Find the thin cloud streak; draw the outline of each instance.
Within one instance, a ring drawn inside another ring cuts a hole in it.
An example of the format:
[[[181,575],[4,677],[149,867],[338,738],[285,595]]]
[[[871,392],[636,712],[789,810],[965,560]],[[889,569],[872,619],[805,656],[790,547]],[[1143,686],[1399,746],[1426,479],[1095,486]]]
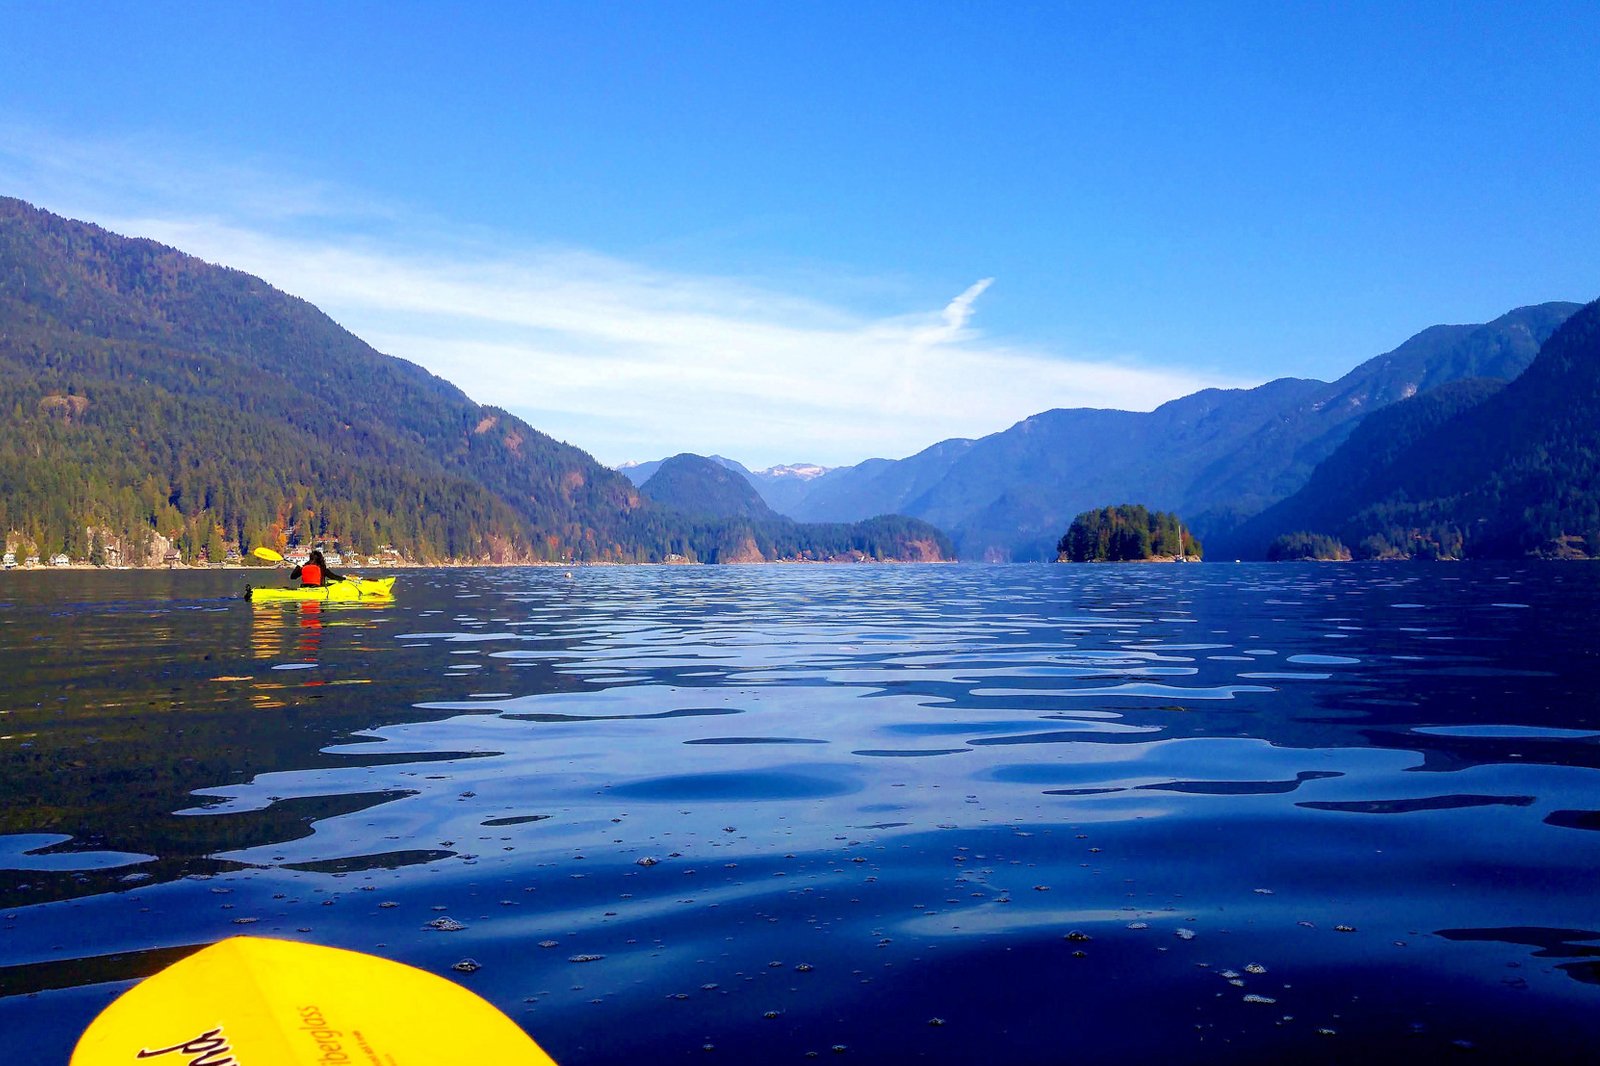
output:
[[[920,331],[916,338],[918,343],[927,344],[942,343],[959,338],[973,314],[973,306],[978,297],[993,283],[994,278],[985,278],[975,283],[948,304],[942,314],[943,324],[936,328]]]
[[[92,219],[118,212],[118,205],[138,202],[168,218],[191,216],[200,211],[282,227],[305,223],[325,228],[399,222],[400,210],[373,197],[350,193],[327,182],[301,177],[289,181],[269,167],[197,159],[195,153],[178,148],[168,139],[145,134],[95,139],[61,137],[25,123],[0,119],[0,189],[73,217]]]
[[[209,221],[182,221],[153,217],[108,223],[254,274],[314,303],[380,350],[411,360],[455,383],[476,400],[509,408],[542,430],[613,463],[690,451],[728,455],[755,466],[800,460],[844,465],[872,456],[903,457],[945,438],[990,434],[1049,407],[1078,406],[1142,410],[1206,386],[1238,384],[1100,359],[1070,358],[989,341],[970,327],[976,301],[994,280],[980,279],[939,311],[868,319],[822,303],[724,278],[674,275],[582,251],[548,250],[516,257],[423,254],[352,243],[320,243]]]
[[[608,464],[690,451],[728,455],[753,466],[802,461],[847,465],[872,456],[903,457],[946,438],[994,433],[1046,408],[1082,406],[1143,410],[1206,386],[1254,384],[1136,365],[1131,360],[1066,354],[994,341],[973,326],[979,300],[997,281],[980,278],[940,309],[874,317],[740,278],[675,273],[571,247],[505,250],[444,236],[441,221],[319,182],[288,179],[267,167],[186,160],[187,151],[143,140],[75,141],[0,122],[0,182],[43,206],[93,220],[119,233],[156,239],[210,261],[247,271],[315,304],[381,351],[414,361],[457,385],[475,400],[509,408],[541,430],[583,448]]]

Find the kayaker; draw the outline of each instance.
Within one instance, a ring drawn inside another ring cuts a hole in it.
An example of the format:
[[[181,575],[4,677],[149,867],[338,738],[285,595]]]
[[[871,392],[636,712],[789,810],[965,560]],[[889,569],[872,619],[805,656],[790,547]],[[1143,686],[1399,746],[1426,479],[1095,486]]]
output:
[[[312,550],[307,561],[303,564],[295,566],[289,573],[290,580],[299,579],[302,587],[322,587],[334,581],[344,580],[345,576],[329,570],[321,550]]]

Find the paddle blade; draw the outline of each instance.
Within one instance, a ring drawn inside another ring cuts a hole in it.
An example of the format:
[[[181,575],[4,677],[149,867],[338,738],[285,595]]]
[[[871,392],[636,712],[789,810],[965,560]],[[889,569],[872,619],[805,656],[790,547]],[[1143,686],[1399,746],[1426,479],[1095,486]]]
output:
[[[252,555],[263,560],[274,562],[281,562],[285,559],[281,554],[272,549],[262,546],[258,546],[252,550]]]
[[[525,1033],[489,1003],[451,981],[399,963],[351,951],[265,938],[237,937],[214,944],[148,978],[113,1002],[86,1030],[73,1053],[69,1066],[104,1066],[154,1060],[155,1065],[189,1066],[192,1062],[294,1066],[390,1064],[405,1066],[500,1063],[521,1066],[554,1066],[553,1061]]]

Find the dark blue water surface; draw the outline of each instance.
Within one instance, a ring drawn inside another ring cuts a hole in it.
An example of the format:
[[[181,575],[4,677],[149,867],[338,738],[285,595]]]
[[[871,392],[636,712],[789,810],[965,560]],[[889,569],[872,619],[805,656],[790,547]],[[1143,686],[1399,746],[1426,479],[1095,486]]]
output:
[[[369,608],[230,601],[247,577],[233,574],[0,574],[0,1062],[64,1062],[79,1031],[119,992],[199,945],[244,932],[376,952],[450,977],[491,999],[566,1066],[647,1061],[801,1062],[811,1057],[955,1063],[1597,1061],[1600,1033],[1600,566],[1211,565],[658,567],[404,571],[395,601]]]

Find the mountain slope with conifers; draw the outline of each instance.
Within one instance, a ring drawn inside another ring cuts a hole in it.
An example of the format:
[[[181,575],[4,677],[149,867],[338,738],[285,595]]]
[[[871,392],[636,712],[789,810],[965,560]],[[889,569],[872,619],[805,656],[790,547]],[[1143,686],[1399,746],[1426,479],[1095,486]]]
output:
[[[764,501],[746,477],[723,465],[713,458],[684,453],[662,460],[648,479],[639,487],[642,493],[660,505],[689,514],[713,518],[736,518],[772,521],[780,517]]]
[[[313,306],[245,273],[209,264],[169,247],[61,218],[15,199],[0,198],[0,530],[15,547],[82,558],[115,543],[125,563],[155,562],[166,544],[174,542],[191,561],[203,547],[214,560],[227,548],[323,541],[363,554],[388,544],[417,561],[649,560],[662,557],[690,531],[678,515],[649,503],[626,478],[498,408],[476,403],[451,384],[408,362],[377,352]]]
[[[1506,387],[1504,381],[1475,378],[1448,384],[1373,412],[1353,431],[1347,441],[1315,469],[1303,489],[1245,522],[1218,546],[1224,556],[1259,558],[1266,556],[1272,541],[1288,532],[1314,532],[1347,528],[1346,520],[1366,505],[1365,501],[1388,494],[1390,487],[1408,475],[1405,464],[1415,462],[1415,446],[1432,431]]]
[[[1337,537],[1359,557],[1419,556],[1442,557],[1600,556],[1600,300],[1583,307],[1550,336],[1526,371],[1507,385],[1461,383],[1451,391],[1417,397],[1369,418],[1313,475],[1305,488],[1243,529],[1253,535],[1252,549],[1274,534],[1305,532]]]

